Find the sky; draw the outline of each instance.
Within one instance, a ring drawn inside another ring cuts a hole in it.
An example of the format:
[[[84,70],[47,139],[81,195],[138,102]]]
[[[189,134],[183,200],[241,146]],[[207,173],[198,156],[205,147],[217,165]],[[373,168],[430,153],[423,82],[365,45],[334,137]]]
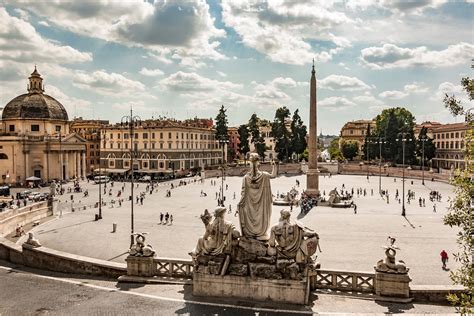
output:
[[[373,118],[385,108],[396,106],[406,107],[414,114],[418,123],[425,121],[456,122],[463,118],[453,118],[443,106],[443,93],[456,94],[467,107],[472,107],[459,85],[463,75],[472,77],[471,60],[474,56],[473,33],[474,4],[472,0],[464,1],[425,0],[413,1],[365,0],[332,1],[288,0],[254,1],[228,0],[217,1],[181,0],[131,1],[10,1],[0,0],[0,107],[18,95],[26,92],[27,78],[36,64],[44,79],[45,92],[59,100],[66,108],[70,118],[107,119],[116,123],[132,108],[143,119],[166,117],[181,119],[197,117],[214,119],[221,104],[226,107],[230,126],[245,124],[254,112],[261,118],[273,120],[276,108],[286,105],[292,113],[297,109],[308,126],[311,66],[314,58],[317,80],[318,130],[325,134],[338,134],[346,121]]]

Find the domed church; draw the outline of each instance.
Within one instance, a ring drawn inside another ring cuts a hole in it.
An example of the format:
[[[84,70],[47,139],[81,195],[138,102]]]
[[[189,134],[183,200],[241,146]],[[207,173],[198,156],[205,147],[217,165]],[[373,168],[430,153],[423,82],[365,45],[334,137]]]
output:
[[[43,79],[35,67],[33,73],[31,73],[27,87],[28,93],[17,96],[5,105],[3,109],[0,128],[0,172],[2,184],[18,184],[25,183],[26,179],[33,177],[38,178],[45,182],[55,180],[86,176],[86,141],[81,136],[70,132],[67,112],[62,104],[52,97],[44,93]]]

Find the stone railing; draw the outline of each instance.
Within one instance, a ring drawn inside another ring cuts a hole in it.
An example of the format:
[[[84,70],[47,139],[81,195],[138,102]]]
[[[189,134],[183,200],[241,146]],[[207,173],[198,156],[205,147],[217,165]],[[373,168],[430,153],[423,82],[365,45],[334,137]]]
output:
[[[375,273],[361,272],[338,271],[332,270],[316,270],[316,275],[312,277],[310,284],[312,290],[319,289],[329,289],[342,291],[361,292],[365,292],[374,293],[375,285]]]
[[[169,258],[155,258],[153,261],[156,266],[156,276],[162,276],[184,278],[191,279],[193,274],[193,268],[194,268],[192,260],[175,259]]]
[[[5,236],[9,234],[14,231],[18,225],[25,225],[32,222],[36,221],[49,216],[53,215],[52,210],[48,205],[48,201],[44,201],[25,206],[25,207],[9,210],[5,211],[0,217],[0,236]]]

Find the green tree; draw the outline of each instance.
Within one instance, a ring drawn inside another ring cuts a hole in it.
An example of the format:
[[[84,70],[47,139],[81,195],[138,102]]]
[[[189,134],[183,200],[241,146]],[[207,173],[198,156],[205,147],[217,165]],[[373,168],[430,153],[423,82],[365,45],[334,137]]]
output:
[[[250,150],[249,137],[249,133],[248,126],[245,124],[239,126],[238,130],[240,143],[238,145],[240,153],[244,156],[244,160],[246,161],[247,154]]]
[[[375,156],[374,152],[375,153],[373,141],[375,140],[375,138],[371,131],[371,127],[369,123],[367,126],[364,142],[362,146],[362,152],[364,161],[365,160],[369,160]],[[368,158],[367,156],[368,153]]]
[[[451,102],[446,103],[446,98],[443,100],[446,106],[454,116],[464,114],[469,127],[466,132],[465,137],[465,164],[466,168],[463,170],[456,170],[452,182],[455,187],[455,198],[450,202],[449,212],[444,218],[444,224],[451,226],[455,226],[460,229],[457,240],[460,250],[458,253],[454,254],[455,260],[461,264],[460,268],[451,272],[451,278],[455,284],[461,285],[466,289],[466,293],[452,294],[448,295],[448,299],[457,306],[458,311],[464,315],[470,315],[474,314],[474,266],[473,258],[474,248],[474,224],[473,226],[474,210],[472,206],[474,194],[474,182],[472,176],[474,173],[474,122],[473,117],[462,108],[460,109],[461,102],[453,96]],[[474,97],[473,80],[468,78],[462,78],[461,83],[468,94],[468,97],[471,101]]]
[[[263,161],[265,157],[265,153],[266,147],[264,139],[260,132],[260,120],[256,114],[254,113],[251,117],[249,121],[248,126],[251,138],[251,143],[253,143],[256,151]]]
[[[418,137],[417,142],[417,147],[416,151],[420,161],[420,163],[423,158],[423,142],[424,142],[424,158],[425,160],[424,165],[427,166],[427,161],[430,161],[435,155],[436,148],[434,144],[432,139],[427,136],[427,128],[423,126]],[[426,139],[425,141],[422,141],[422,139]]]
[[[342,161],[344,158],[341,152],[339,143],[340,139],[339,137],[335,137],[331,142],[329,146],[328,151],[330,155],[332,160],[335,160]]]
[[[415,119],[411,112],[404,108],[398,107],[385,109],[376,118],[376,128],[374,136],[377,138],[383,137],[387,143],[384,147],[382,155],[384,159],[398,163],[402,163],[403,157],[401,142],[402,137],[401,133],[407,133],[405,137],[407,140],[405,143],[405,160],[408,164],[416,162],[416,142],[413,131],[415,123]]]
[[[306,134],[307,136],[307,127],[303,123],[302,119],[299,115],[299,111],[298,109],[294,111],[290,128],[291,132],[291,138],[290,142],[291,154],[295,153],[299,156],[303,154],[307,147]]]
[[[288,161],[290,142],[290,132],[286,126],[285,122],[289,119],[290,115],[290,111],[285,107],[279,107],[276,111],[274,120],[272,124],[272,135],[275,143],[275,147],[274,149],[277,154],[277,158],[281,161]]]
[[[223,105],[222,105],[217,116],[216,117],[216,139],[224,141],[224,140],[228,140],[228,122],[227,117],[226,110]]]
[[[343,156],[344,157],[352,161],[354,157],[356,157],[359,151],[359,146],[357,142],[353,141],[346,141],[348,142],[343,142],[341,145],[341,152]]]
[[[444,106],[450,111],[453,116],[464,115],[462,114],[472,115],[469,113],[465,113],[465,110],[462,104],[461,100],[457,99],[454,94],[450,96],[446,93],[443,100]],[[470,79],[469,77],[465,77],[461,79],[461,85],[466,92],[470,101],[474,100],[474,79]]]

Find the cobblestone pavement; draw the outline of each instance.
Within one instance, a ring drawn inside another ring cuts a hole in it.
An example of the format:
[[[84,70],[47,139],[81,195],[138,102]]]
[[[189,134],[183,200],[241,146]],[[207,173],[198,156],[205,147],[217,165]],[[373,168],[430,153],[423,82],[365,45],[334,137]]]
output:
[[[192,296],[190,285],[163,285],[121,284],[114,280],[42,271],[11,264],[0,260],[0,315],[168,315],[292,315],[316,315],[363,314],[386,315],[387,313],[420,314],[454,315],[454,308],[444,305],[422,304],[401,304],[378,302],[362,297],[353,297],[318,293],[311,296],[312,305],[307,307],[264,302],[260,303],[225,299],[203,299]]]
[[[388,236],[395,236],[400,250],[397,254],[397,259],[406,261],[414,284],[451,284],[449,273],[441,268],[440,253],[443,248],[453,257],[452,253],[458,251],[455,241],[457,230],[443,225],[442,218],[448,205],[448,196],[453,195],[451,186],[445,183],[426,181],[424,187],[419,180],[406,180],[406,189],[414,190],[416,194],[415,200],[406,205],[406,217],[401,217],[401,205],[394,199],[396,188],[401,192],[402,179],[382,177],[382,188],[390,192],[389,204],[378,195],[378,176],[371,176],[368,181],[365,176],[336,175],[320,178],[320,187],[327,195],[331,189],[345,185],[346,190],[359,188],[366,189],[367,195],[353,198],[358,207],[356,215],[352,209],[337,209],[326,207],[315,207],[300,221],[306,226],[314,229],[319,233],[322,252],[318,257],[323,269],[358,271],[372,271],[376,262],[384,257],[382,248]],[[34,229],[43,245],[54,249],[106,260],[123,262],[130,243],[130,203],[128,199],[131,184],[125,183],[125,191],[122,195],[126,200],[121,207],[109,208],[110,200],[114,199],[123,183],[115,183],[112,189],[113,197],[105,195],[104,199],[109,205],[103,207],[103,219],[95,223],[94,216],[98,210],[88,207],[98,201],[98,185],[83,182],[82,186],[89,190],[89,198],[84,198],[81,193],[73,194],[74,206],[87,205],[86,209],[71,213],[70,194],[61,195],[58,214],[63,213],[57,220],[50,221]],[[166,190],[170,189],[170,183],[162,183],[153,194],[147,194],[142,205],[134,203],[135,231],[148,232],[147,242],[154,246],[159,257],[189,258],[187,253],[193,249],[197,240],[205,231],[199,216],[206,209],[213,210],[217,204],[216,195],[222,180],[214,178],[218,185],[211,186],[211,179],[171,189],[171,197],[165,197]],[[225,217],[239,227],[238,220],[234,215],[240,197],[241,177],[227,177],[224,186],[227,205],[233,212]],[[271,182],[273,194],[286,192],[296,185],[296,180],[300,180],[300,192],[306,185],[305,176],[280,176]],[[436,202],[436,212],[433,212],[433,203],[428,199],[430,190],[438,190],[442,195],[442,202]],[[160,224],[159,213],[169,212],[174,218],[173,224]],[[272,222],[277,222],[282,206],[273,206]],[[145,191],[146,184],[142,183],[134,189],[136,193]],[[426,207],[419,207],[418,200],[420,196],[426,200]],[[294,208],[292,217],[293,221],[299,213],[299,208]],[[113,222],[119,226],[116,233],[111,233]],[[451,269],[456,268],[455,260],[450,260],[448,265]],[[206,193],[207,197],[200,197],[201,190]],[[111,186],[107,184],[107,194]],[[194,180],[186,177],[187,182]]]

